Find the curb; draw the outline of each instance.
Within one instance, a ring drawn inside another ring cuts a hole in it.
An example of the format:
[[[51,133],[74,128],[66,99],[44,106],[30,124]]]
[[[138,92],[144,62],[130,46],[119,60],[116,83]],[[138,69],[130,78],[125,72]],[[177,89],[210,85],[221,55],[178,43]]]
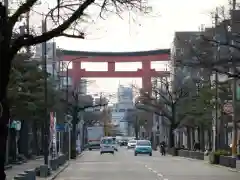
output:
[[[216,164],[210,164],[209,162],[205,162],[204,164],[208,164],[207,165],[219,168],[223,168],[228,170],[229,171],[233,172],[240,173],[240,171],[239,171],[236,169],[223,166]]]
[[[7,170],[12,169],[13,166],[11,165],[5,165],[4,168],[4,170]]]
[[[59,174],[65,170],[70,164],[71,160],[69,161],[68,161],[66,165],[65,165],[52,176],[52,177],[46,179],[49,180],[53,180],[57,178]],[[77,159],[82,157],[84,154],[85,153],[82,153],[78,155],[76,159],[77,161]]]
[[[49,178],[46,179],[48,180],[52,180],[56,179],[58,175],[66,169],[70,164],[68,161],[66,165],[65,165],[51,177]]]

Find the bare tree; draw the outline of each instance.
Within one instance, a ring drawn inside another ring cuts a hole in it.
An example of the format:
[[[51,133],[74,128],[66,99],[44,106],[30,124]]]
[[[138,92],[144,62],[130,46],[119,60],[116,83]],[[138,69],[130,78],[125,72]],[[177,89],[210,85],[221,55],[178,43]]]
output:
[[[82,22],[86,21],[88,13],[87,9],[95,6],[94,11],[98,11],[101,17],[106,12],[111,12],[119,14],[125,10],[138,9],[141,7],[141,0],[75,0],[77,1],[71,0],[57,0],[55,6],[46,14],[42,14],[52,19],[53,27],[49,30],[37,35],[25,30],[15,31],[19,21],[21,20],[24,15],[29,13],[37,4],[42,2],[39,0],[23,0],[17,7],[15,11],[9,11],[8,6],[8,1],[6,0],[6,4],[4,5],[0,2],[0,116],[0,144],[1,142],[0,151],[0,179],[5,179],[4,167],[7,133],[7,126],[9,118],[9,109],[7,101],[7,89],[12,61],[14,57],[23,47],[27,47],[48,41],[54,37],[64,36],[71,37],[84,38],[84,33],[79,26]]]
[[[183,114],[179,113],[179,107],[182,101],[186,98],[190,96],[191,88],[192,86],[188,83],[181,81],[181,84],[175,82],[171,82],[167,79],[162,79],[160,78],[156,80],[160,83],[153,84],[152,89],[153,94],[157,96],[153,96],[143,91],[141,93],[139,101],[137,101],[136,106],[139,109],[152,112],[157,114],[157,115],[165,117],[168,121],[169,127],[169,146],[170,148],[174,147],[175,144],[173,131],[178,127],[181,121],[185,116],[185,114]],[[160,86],[158,85],[161,84]]]
[[[178,54],[176,60],[176,66],[186,66],[195,68],[199,69],[200,68],[208,69],[209,71],[214,72],[225,75],[229,77],[233,77],[240,78],[240,73],[238,68],[232,71],[233,66],[235,67],[239,66],[240,51],[239,24],[239,10],[230,10],[230,15],[225,12],[228,12],[225,7],[218,7],[214,13],[212,13],[214,23],[213,27],[208,27],[199,31],[191,41],[177,37],[176,38],[184,44],[189,49],[188,53],[192,57],[189,59],[184,59],[187,53]]]

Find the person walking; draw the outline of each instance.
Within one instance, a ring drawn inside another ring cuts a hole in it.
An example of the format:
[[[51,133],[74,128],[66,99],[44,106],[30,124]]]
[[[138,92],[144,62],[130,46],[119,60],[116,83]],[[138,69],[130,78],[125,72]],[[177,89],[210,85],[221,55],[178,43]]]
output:
[[[165,141],[163,141],[160,143],[160,147],[161,155],[164,156],[166,155],[166,145]]]

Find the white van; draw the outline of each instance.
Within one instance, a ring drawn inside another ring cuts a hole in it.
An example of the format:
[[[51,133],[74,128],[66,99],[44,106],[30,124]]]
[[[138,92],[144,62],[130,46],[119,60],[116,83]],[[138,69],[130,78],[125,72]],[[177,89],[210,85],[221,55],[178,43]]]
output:
[[[109,153],[114,154],[114,142],[112,138],[113,137],[104,137],[101,139],[100,150],[100,154]]]

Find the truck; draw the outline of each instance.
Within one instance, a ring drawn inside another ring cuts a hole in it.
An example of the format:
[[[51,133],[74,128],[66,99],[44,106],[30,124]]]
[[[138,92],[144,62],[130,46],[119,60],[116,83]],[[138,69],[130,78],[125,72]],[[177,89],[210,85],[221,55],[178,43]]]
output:
[[[92,127],[87,127],[87,134],[88,144],[88,148],[91,152],[92,149],[99,149],[100,147],[101,138],[104,136],[104,127],[100,126],[90,126]]]

